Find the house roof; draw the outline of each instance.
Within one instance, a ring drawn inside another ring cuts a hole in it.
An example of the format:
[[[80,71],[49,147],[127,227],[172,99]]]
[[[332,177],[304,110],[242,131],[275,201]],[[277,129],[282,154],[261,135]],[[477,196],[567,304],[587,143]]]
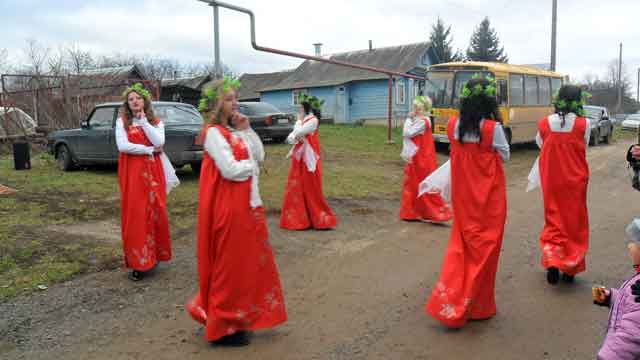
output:
[[[250,74],[243,74],[239,79],[241,83],[238,96],[238,100],[256,99],[261,97],[258,90],[276,85],[296,70],[286,70],[284,71],[268,73]]]
[[[288,76],[275,85],[262,87],[257,91],[268,91],[337,85],[353,81],[363,80],[384,79],[388,77],[384,74],[311,60],[307,60]],[[390,47],[378,48],[339,53],[328,56],[329,59],[371,66],[388,70],[406,73],[417,67],[420,59],[431,46],[429,42],[417,43]]]
[[[211,75],[204,75],[200,76],[188,78],[168,79],[164,79],[161,81],[161,85],[163,88],[168,87],[183,87],[195,90],[200,91],[203,85],[207,82],[211,80]]]
[[[137,77],[142,79],[146,79],[145,75],[137,65],[129,65],[125,66],[111,67],[100,68],[89,70],[83,71],[81,75],[96,77],[115,78],[132,78],[132,75],[137,75]]]

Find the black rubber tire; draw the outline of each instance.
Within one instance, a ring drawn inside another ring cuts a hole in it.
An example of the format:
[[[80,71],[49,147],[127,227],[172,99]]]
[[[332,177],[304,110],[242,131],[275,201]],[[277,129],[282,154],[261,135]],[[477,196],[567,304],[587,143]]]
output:
[[[190,166],[192,170],[195,174],[199,174],[201,170],[201,167],[202,163],[200,162],[193,162],[195,163],[190,163]]]
[[[612,143],[613,127],[613,125],[610,129],[609,134],[604,137],[603,142],[603,143],[607,144],[611,144]]]
[[[59,169],[65,171],[69,171],[73,170],[74,166],[72,155],[68,147],[63,144],[58,147],[56,153],[56,159],[57,165]]]
[[[597,130],[592,131],[589,143],[590,146],[598,146],[600,142],[600,134],[599,130],[595,129]]]

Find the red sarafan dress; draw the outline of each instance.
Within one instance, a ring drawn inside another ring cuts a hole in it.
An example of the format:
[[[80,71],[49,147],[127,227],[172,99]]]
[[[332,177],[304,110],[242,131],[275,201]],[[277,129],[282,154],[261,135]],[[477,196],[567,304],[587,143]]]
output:
[[[292,151],[291,163],[281,211],[280,228],[292,230],[302,230],[310,228],[319,229],[333,229],[337,224],[337,217],[326,201],[322,189],[322,163],[320,156],[319,127],[307,135],[295,145]],[[303,124],[316,119],[312,114],[303,119]]]
[[[169,261],[172,255],[168,217],[166,205],[166,187],[165,178],[159,152],[152,155],[137,155],[120,152],[118,162],[118,170],[121,199],[121,226],[125,263],[125,267],[140,271],[147,271],[154,267],[158,261]],[[130,143],[148,146],[153,146],[143,131],[142,127],[136,126],[130,126],[125,132]]]
[[[539,162],[540,178],[544,201],[545,226],[540,236],[540,244],[542,251],[542,264],[544,268],[555,267],[564,273],[573,276],[586,270],[585,257],[588,249],[589,233],[589,225],[587,203],[587,191],[589,175],[589,170],[586,158],[586,146],[584,138],[587,125],[587,120],[583,117],[577,117],[571,132],[555,132],[550,129],[548,118],[542,119],[538,125],[540,136],[543,141]]]
[[[437,163],[435,145],[431,131],[429,118],[422,117],[417,121],[423,121],[425,130],[421,133],[414,136],[409,139],[415,146],[417,150],[406,165],[404,171],[404,179],[402,189],[400,212],[400,218],[403,220],[425,220],[437,222],[444,222],[450,220],[453,215],[450,208],[439,194],[424,194],[418,197],[418,189],[420,182],[437,169]]]
[[[486,120],[482,123],[480,143],[460,143],[454,136],[457,119],[451,119],[448,125],[448,135],[451,145],[451,193],[454,218],[448,246],[440,276],[425,307],[426,312],[449,328],[458,328],[464,326],[468,319],[485,319],[496,315],[496,308],[494,291],[496,274],[506,218],[506,187],[502,157],[492,148],[495,121]]]
[[[209,342],[242,330],[255,330],[273,327],[287,320],[282,289],[271,246],[263,234],[263,224],[256,217],[250,206],[251,178],[244,181],[232,181],[224,178],[210,154],[205,154],[201,169],[197,232],[197,250],[199,281],[199,292],[187,305],[187,309],[192,318],[205,326],[205,337]],[[249,159],[248,150],[242,140],[234,136],[222,126],[215,126],[231,147],[233,155],[236,161]]]

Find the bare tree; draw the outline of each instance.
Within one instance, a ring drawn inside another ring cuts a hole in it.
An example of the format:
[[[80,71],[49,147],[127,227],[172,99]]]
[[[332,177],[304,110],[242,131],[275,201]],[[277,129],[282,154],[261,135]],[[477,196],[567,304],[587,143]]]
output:
[[[48,74],[55,76],[62,76],[68,74],[66,55],[65,49],[61,46],[59,46],[56,52],[51,53],[47,60],[48,66]]]
[[[76,42],[66,48],[67,59],[68,65],[70,72],[75,74],[79,74],[86,70],[93,68],[95,65],[92,54],[88,51],[82,50]]]
[[[37,40],[33,39],[26,39],[27,45],[24,50],[26,56],[29,63],[29,67],[25,70],[34,75],[40,75],[44,73],[46,69],[45,68],[48,58],[49,58],[50,48],[44,46],[40,44]]]
[[[8,50],[6,49],[0,49],[0,72],[4,72],[8,70],[9,65],[8,60]]]

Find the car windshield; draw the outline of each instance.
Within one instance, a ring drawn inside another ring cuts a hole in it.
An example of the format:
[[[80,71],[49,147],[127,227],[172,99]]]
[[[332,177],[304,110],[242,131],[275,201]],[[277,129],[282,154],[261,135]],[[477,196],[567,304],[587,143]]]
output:
[[[256,102],[258,103],[252,103],[250,104],[246,103],[244,104],[246,107],[248,111],[249,115],[269,114],[274,113],[281,113],[281,111],[274,106],[268,103],[260,102]]]
[[[604,110],[600,108],[585,106],[584,108],[587,117],[593,119],[597,119],[601,117]]]
[[[166,125],[177,125],[194,124],[199,125],[203,123],[202,117],[193,107],[181,105],[161,105],[154,107],[154,112],[162,121]]]

